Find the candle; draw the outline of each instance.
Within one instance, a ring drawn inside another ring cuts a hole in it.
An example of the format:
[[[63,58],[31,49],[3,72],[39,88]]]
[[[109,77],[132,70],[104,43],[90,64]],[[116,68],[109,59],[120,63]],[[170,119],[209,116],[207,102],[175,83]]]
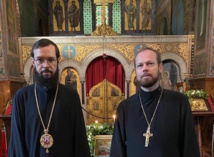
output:
[[[114,113],[113,118],[113,119],[115,123],[116,116]]]

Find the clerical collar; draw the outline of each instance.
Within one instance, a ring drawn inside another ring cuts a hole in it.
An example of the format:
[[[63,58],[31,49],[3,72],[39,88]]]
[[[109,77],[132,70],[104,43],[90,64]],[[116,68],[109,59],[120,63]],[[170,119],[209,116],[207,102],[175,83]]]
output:
[[[42,84],[38,83],[37,82],[38,86],[39,87],[40,87],[46,91],[47,92],[55,91],[57,86],[58,85],[51,84],[53,85],[46,86]]]
[[[161,92],[161,87],[159,86],[158,88],[153,91],[149,92],[145,91],[141,89],[140,92],[141,99],[143,104],[147,104],[148,101],[156,99],[158,96],[159,98],[159,96]]]

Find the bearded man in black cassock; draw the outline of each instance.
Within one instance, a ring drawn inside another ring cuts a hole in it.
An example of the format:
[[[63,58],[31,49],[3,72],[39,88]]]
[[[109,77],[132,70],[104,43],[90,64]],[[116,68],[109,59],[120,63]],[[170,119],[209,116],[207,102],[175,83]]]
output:
[[[35,83],[31,85],[23,87],[23,88],[17,91],[13,100],[11,130],[11,134],[8,155],[10,157],[86,157],[90,157],[89,147],[87,139],[84,120],[81,108],[80,100],[76,90],[74,90],[63,85],[58,82],[59,74],[58,70],[59,56],[59,50],[56,44],[47,39],[42,39],[33,44],[31,55],[33,60],[34,72],[34,77]]]
[[[191,111],[190,105],[186,96],[181,93],[160,88],[159,83],[159,78],[163,68],[160,55],[157,51],[149,48],[146,48],[139,51],[135,58],[135,66],[136,76],[141,85],[141,90],[136,94],[128,98],[120,103],[117,110],[117,117],[115,122],[110,157],[200,157],[199,149],[195,129],[193,117]]]

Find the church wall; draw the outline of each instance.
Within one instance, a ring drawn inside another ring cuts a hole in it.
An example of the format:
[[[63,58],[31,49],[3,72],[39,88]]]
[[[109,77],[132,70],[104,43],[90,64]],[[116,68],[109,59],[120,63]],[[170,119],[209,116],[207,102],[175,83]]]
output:
[[[172,35],[180,35],[189,34],[193,34],[194,29],[194,25],[195,11],[196,0],[174,0],[172,4]]]
[[[155,4],[157,8],[163,0],[155,0]]]
[[[184,5],[182,1],[181,0],[177,0],[172,6],[172,35],[182,35],[184,31],[183,24],[184,26],[184,16],[185,18],[184,9]]]
[[[19,0],[20,17],[21,31],[21,36],[25,37],[26,36],[39,36],[48,35],[48,5],[46,4],[47,2],[40,1],[36,0]],[[41,24],[41,20],[42,22],[42,26],[39,26],[39,20]],[[44,29],[42,31],[42,33],[40,29]]]
[[[0,22],[1,22],[0,27],[1,25],[0,32],[1,36],[0,37],[0,61],[1,59],[0,66],[0,80],[12,80],[21,81],[20,70],[20,62],[18,46],[18,29],[16,23],[14,23],[14,21],[16,22],[17,20],[16,4],[16,0],[7,1],[5,0],[0,2],[1,9]]]
[[[178,35],[193,34],[194,33],[195,11],[196,0],[175,0],[171,1],[167,0],[162,0],[162,1],[158,3],[158,6],[156,3],[156,25],[155,23],[156,29],[156,34],[166,35],[169,34],[174,35]],[[164,22],[164,20],[167,21],[167,26]]]
[[[208,70],[209,68],[209,74],[213,76],[214,76],[214,0],[211,1],[210,10],[210,16],[209,29],[208,29],[210,33],[209,32],[208,48],[210,51],[210,55],[209,60],[210,64]]]
[[[2,50],[1,48],[2,62],[0,67],[1,69],[1,74],[4,74],[4,76],[1,76],[0,74],[0,80],[20,80],[20,63],[18,45],[18,35],[17,37],[18,32],[17,25],[13,22],[15,21],[16,23],[17,19],[16,4],[16,0],[7,1],[5,0],[0,4],[2,4],[1,9],[2,13],[1,15],[2,25],[1,30],[2,28],[1,46]]]
[[[172,16],[171,9],[172,11],[171,6],[171,1],[169,0],[164,0],[166,1],[162,1],[164,2],[160,4],[162,5],[159,5],[155,12],[156,12],[155,18],[156,24],[155,23],[156,29],[155,27],[156,31],[156,34],[159,35],[170,35],[171,33],[171,21],[172,17],[170,16]]]
[[[184,18],[183,16],[184,21],[182,22],[183,24],[183,35],[186,34],[194,34],[195,19],[196,5],[196,0],[182,0],[182,1],[184,8]]]
[[[2,2],[4,1],[0,1],[0,77],[1,79],[5,79],[6,75],[5,77],[5,58],[4,60],[5,53],[3,45],[4,45],[3,40],[4,36],[2,35],[4,35],[3,28],[3,6]]]
[[[194,78],[209,77],[213,77],[213,74],[210,74],[210,72],[208,70],[210,63],[210,62],[209,58],[213,58],[209,55],[213,54],[210,51],[210,47],[212,44],[211,42],[209,43],[212,37],[210,36],[209,24],[211,22],[210,15],[210,8],[212,7],[210,4],[211,1],[208,1],[204,0],[202,1],[197,1],[196,10],[196,17],[195,38],[195,42],[194,61],[194,65],[193,74]]]

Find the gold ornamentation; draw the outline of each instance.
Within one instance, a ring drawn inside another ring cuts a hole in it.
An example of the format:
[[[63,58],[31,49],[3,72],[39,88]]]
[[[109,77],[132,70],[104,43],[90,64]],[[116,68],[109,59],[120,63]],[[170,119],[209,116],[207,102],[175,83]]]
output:
[[[91,36],[117,36],[117,33],[112,29],[113,28],[108,25],[104,23],[105,24],[101,24],[101,25],[97,27],[95,31],[91,33]]]
[[[189,69],[190,63],[190,56],[191,48],[192,44],[194,44],[192,41],[194,37],[190,36],[189,38],[188,43],[183,43],[185,42],[179,43],[178,42],[172,43],[157,43],[145,42],[144,44],[147,46],[159,51],[161,54],[166,53],[172,53],[177,54],[183,58],[187,64],[187,69]],[[118,52],[118,53],[122,54],[129,64],[131,64],[134,60],[135,55],[134,54],[135,47],[142,43],[105,43],[105,48],[109,49],[113,49],[113,50]],[[97,44],[90,44],[86,43],[88,44],[73,44],[76,50],[76,56],[71,59],[79,63],[79,65],[80,65],[87,55],[98,49],[99,49],[103,48],[103,44],[95,43]],[[22,53],[22,60],[23,66],[27,60],[30,56],[31,48],[32,50],[32,45],[27,45],[20,44],[21,46],[20,50]],[[61,43],[56,45],[59,47],[61,57],[60,58],[60,62],[61,62],[67,59],[63,57],[62,52],[62,48],[67,44],[65,43],[63,44]],[[112,33],[110,30],[111,28],[108,29],[108,25],[106,30],[108,32],[102,33],[102,31],[101,30],[98,34],[104,35],[106,33],[110,35]],[[105,28],[101,28],[102,30]]]
[[[134,57],[134,52],[133,54],[134,48],[135,45],[129,44],[106,44],[105,47],[108,48],[117,50],[118,53],[120,53],[125,56],[128,62],[131,63],[133,61]],[[91,45],[87,44],[89,45],[75,45],[76,52],[77,52],[75,57],[72,59],[74,60],[81,63],[84,58],[93,51],[97,49],[103,48],[102,45],[98,44],[89,44]]]
[[[110,117],[116,113],[116,109],[119,104],[123,99],[124,101],[124,96],[121,91],[120,88],[106,80],[105,78],[103,81],[91,88],[88,96],[87,97],[87,111],[88,111],[93,114],[100,117],[111,118],[111,120],[110,121],[106,119],[99,119],[99,123],[105,123],[103,122],[109,123],[113,123],[113,119]],[[87,117],[87,124],[94,123],[95,120],[94,117],[88,114]]]
[[[150,44],[146,44],[147,46],[159,51],[162,54],[166,52],[173,53],[177,53],[188,63],[189,58],[188,51],[186,51],[187,47],[187,44],[181,43],[183,44],[178,44],[174,43],[174,44],[165,43],[161,44],[151,43]],[[113,49],[122,54],[129,64],[132,62],[133,62],[135,56],[134,53],[134,48],[139,44],[123,44],[119,43],[117,44],[113,44],[109,43],[111,44],[105,44],[105,48]],[[89,54],[96,49],[102,48],[102,45],[99,45],[96,44],[92,45],[75,45],[75,46],[77,52],[75,57],[73,59],[79,62],[83,62],[82,61],[85,57],[85,56]]]
[[[147,44],[145,44],[149,47],[159,51],[161,54],[166,53],[173,53],[177,54],[176,53],[180,55],[185,61],[187,63],[188,63],[189,57],[188,44],[186,43],[163,43],[159,44],[155,43],[150,44],[151,43]]]
[[[25,63],[30,56],[31,50],[32,50],[32,46],[26,45],[28,46],[22,46],[22,56],[23,64],[25,64]]]
[[[88,44],[84,45],[75,45],[76,53],[76,57],[75,55],[74,60],[78,62],[82,62],[82,61],[85,57],[85,56],[89,54],[93,51],[97,49],[103,48],[102,47],[102,45],[100,44]]]
[[[203,98],[189,98],[189,100],[192,112],[193,111],[208,111],[208,107],[207,107],[206,103]]]
[[[173,47],[171,46],[173,45],[168,44],[170,45],[166,45],[166,49],[169,51],[171,51]]]
[[[137,44],[106,44],[106,46],[104,47],[117,50],[117,52],[121,53],[130,65],[131,61],[132,63],[135,57],[134,53],[134,49],[136,45]]]
[[[49,150],[48,150],[53,144],[53,138],[50,134],[46,133],[45,134],[41,136],[40,141],[40,142],[43,148],[44,147],[46,149],[46,153],[49,153]],[[49,132],[47,131],[45,130],[45,132]]]

